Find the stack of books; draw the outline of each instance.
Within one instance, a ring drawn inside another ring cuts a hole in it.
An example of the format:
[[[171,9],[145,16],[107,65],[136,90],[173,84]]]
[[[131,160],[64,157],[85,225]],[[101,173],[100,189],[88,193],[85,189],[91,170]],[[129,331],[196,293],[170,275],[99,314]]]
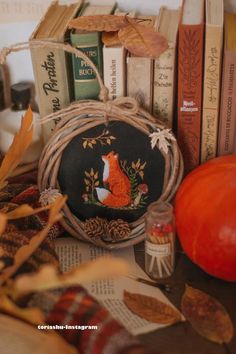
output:
[[[116,8],[115,3],[111,0],[104,6],[94,6],[78,1],[67,6],[54,1],[31,37],[32,42],[36,39],[49,40],[57,42],[67,42],[83,51],[96,65],[105,85],[109,90],[109,98],[114,99],[121,96],[134,96],[140,105],[176,132],[179,145],[183,154],[186,172],[190,171],[200,164],[219,155],[230,154],[236,152],[236,82],[236,14],[224,13],[224,0],[183,0],[182,7],[178,9],[161,8],[158,14],[147,17],[133,13],[128,16],[142,18],[143,26],[150,26],[165,36],[170,47],[156,59],[135,56],[120,45],[110,47],[102,45],[100,32],[68,31],[68,24],[71,19],[80,16],[103,14],[125,15]],[[32,57],[37,93],[38,91],[40,114],[43,116],[64,107],[74,100],[89,99],[98,99],[99,87],[94,71],[82,60],[51,49],[43,48],[39,50],[32,49]],[[47,141],[56,123],[55,122],[44,129],[45,142]]]

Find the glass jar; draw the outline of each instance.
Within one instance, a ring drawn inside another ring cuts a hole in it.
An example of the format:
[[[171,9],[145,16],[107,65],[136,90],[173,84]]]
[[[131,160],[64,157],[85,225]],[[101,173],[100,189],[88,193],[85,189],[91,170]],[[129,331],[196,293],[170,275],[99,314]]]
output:
[[[155,280],[170,277],[174,271],[175,255],[175,223],[172,205],[166,202],[155,202],[148,207],[145,222],[145,229],[146,233],[145,244],[145,270],[148,275]]]

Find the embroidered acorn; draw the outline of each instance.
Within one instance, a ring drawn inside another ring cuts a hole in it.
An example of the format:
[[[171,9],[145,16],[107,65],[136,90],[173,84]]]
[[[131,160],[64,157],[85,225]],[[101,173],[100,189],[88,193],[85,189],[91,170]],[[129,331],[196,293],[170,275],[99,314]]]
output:
[[[129,223],[121,219],[116,219],[118,220],[113,220],[108,223],[107,224],[105,231],[105,235],[103,239],[107,241],[111,241],[116,242],[122,240],[126,238],[130,235],[131,230],[130,229]]]
[[[139,184],[137,188],[138,192],[138,193],[135,199],[134,200],[134,206],[138,206],[140,202],[142,195],[147,194],[148,190],[148,188],[147,184],[140,184],[140,186]]]
[[[86,220],[84,223],[84,230],[90,238],[101,238],[104,234],[107,223],[108,223],[107,220],[99,217],[94,217],[96,218],[91,218]]]

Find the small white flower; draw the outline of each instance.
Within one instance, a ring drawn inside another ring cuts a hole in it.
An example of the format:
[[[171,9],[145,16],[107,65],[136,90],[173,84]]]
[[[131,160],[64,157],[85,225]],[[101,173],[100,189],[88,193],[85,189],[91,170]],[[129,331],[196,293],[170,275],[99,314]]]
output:
[[[171,145],[169,141],[171,140],[174,141],[176,140],[172,133],[171,134],[171,129],[166,129],[160,130],[162,129],[157,128],[157,130],[149,135],[149,136],[151,139],[151,147],[153,150],[155,146],[156,146],[166,154],[168,153],[168,147]]]

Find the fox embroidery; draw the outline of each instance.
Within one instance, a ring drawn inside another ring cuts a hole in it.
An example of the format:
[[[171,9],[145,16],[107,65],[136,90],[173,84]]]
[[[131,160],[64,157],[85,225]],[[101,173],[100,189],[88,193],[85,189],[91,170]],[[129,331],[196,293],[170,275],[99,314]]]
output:
[[[131,201],[131,184],[128,178],[121,169],[119,163],[119,158],[118,154],[117,154],[112,151],[106,155],[102,155],[102,159],[104,163],[103,179],[103,183],[108,185],[109,190],[102,188],[96,188],[98,199],[102,204],[111,207],[123,207],[129,205]]]

